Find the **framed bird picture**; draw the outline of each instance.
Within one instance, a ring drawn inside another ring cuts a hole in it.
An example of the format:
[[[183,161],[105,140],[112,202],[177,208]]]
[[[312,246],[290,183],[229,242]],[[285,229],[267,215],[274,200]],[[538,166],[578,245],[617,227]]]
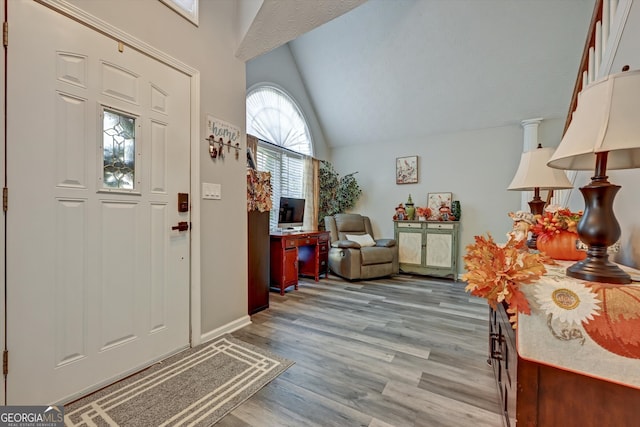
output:
[[[396,158],[396,184],[401,184],[418,183],[418,156],[408,156],[406,157],[400,157]]]

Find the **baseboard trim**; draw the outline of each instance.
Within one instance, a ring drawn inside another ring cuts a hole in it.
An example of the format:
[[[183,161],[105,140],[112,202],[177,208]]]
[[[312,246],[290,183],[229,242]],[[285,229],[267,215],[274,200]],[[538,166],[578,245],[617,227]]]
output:
[[[200,343],[193,343],[193,346],[201,344],[214,339],[218,337],[227,333],[230,333],[251,324],[251,317],[247,315],[242,317],[213,330],[200,335]]]

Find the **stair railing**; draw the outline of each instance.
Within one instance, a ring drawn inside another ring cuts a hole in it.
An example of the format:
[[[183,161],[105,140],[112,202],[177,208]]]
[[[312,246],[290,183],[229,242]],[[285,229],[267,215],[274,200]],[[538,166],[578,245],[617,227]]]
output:
[[[576,109],[580,92],[589,84],[611,73],[611,69],[614,58],[633,0],[596,0],[579,67],[565,124],[563,134],[568,129],[573,113]],[[556,190],[554,195],[550,192],[547,201],[562,206],[568,205],[570,195],[572,190]],[[570,181],[575,184],[577,171],[569,171],[567,174]]]

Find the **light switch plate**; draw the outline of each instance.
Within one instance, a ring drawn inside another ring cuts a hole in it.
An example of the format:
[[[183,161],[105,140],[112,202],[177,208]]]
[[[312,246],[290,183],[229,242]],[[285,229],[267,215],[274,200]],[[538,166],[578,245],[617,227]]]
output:
[[[202,199],[218,200],[222,199],[221,198],[221,184],[207,183],[202,183]]]

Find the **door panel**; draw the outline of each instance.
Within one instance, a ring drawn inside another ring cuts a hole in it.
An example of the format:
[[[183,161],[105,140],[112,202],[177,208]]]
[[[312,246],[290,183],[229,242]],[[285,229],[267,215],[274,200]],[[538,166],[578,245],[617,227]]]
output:
[[[189,212],[177,212],[177,193],[189,193],[189,169],[190,77],[126,46],[120,53],[117,42],[34,1],[8,2],[12,44],[9,50],[8,129],[8,185],[11,194],[7,222],[7,306],[10,359],[7,398],[9,404],[43,404],[65,402],[189,345],[189,231],[171,230],[171,225],[190,220]],[[119,113],[129,119],[103,130],[104,111]],[[123,148],[106,167],[102,157],[119,152],[123,140],[134,141],[130,148]],[[134,188],[126,189],[108,187],[111,179],[127,181]]]
[[[404,263],[420,265],[422,264],[422,243],[423,233],[421,229],[416,231],[402,231],[398,233],[399,239],[399,262]]]
[[[57,287],[54,291],[55,299],[55,306],[61,308],[55,311],[56,338],[55,343],[55,367],[57,368],[87,356],[87,316],[89,312],[84,284],[87,282],[87,270],[82,267],[87,265],[87,200],[59,199],[56,203],[56,228],[59,232],[59,237],[56,242],[56,276],[54,282]],[[13,333],[21,333],[18,329]]]
[[[426,255],[426,266],[436,267],[451,268],[452,264],[452,254],[453,238],[452,234],[442,234],[430,232],[426,237],[427,240],[426,245],[427,250]]]

